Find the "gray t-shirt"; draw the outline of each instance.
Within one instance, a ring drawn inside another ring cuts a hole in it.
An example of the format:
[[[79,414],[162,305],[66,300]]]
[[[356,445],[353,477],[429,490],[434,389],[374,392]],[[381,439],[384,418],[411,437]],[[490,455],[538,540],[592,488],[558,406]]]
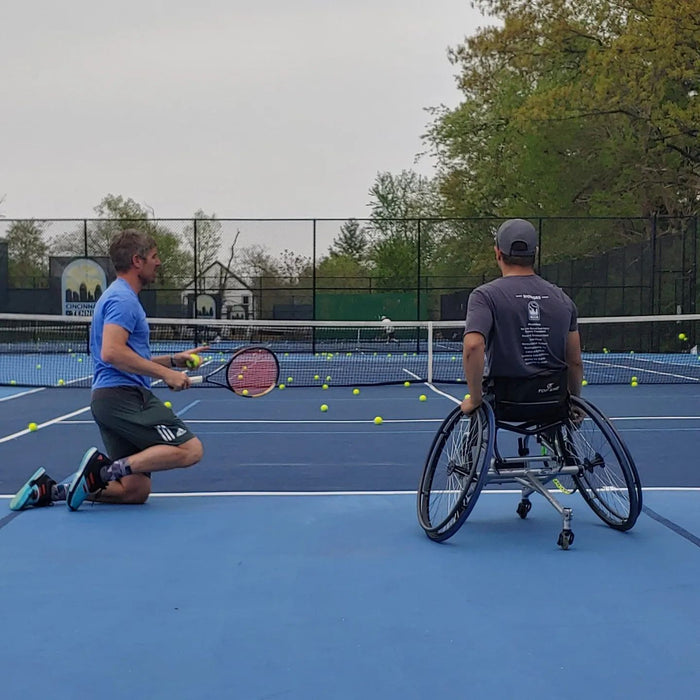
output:
[[[512,377],[527,377],[551,370],[561,370],[566,368],[565,353],[567,334],[577,329],[577,310],[572,300],[558,287],[535,275],[502,277],[479,287],[469,295],[464,333],[477,332],[484,336],[486,344],[486,357],[485,376]]]

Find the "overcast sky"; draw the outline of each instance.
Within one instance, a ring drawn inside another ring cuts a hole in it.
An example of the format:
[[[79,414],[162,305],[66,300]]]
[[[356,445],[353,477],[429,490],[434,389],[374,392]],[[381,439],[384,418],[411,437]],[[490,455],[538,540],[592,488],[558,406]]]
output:
[[[87,218],[106,193],[120,194],[152,207],[159,218],[189,217],[199,208],[222,217],[366,217],[369,188],[378,172],[413,168],[429,174],[430,160],[413,161],[422,148],[420,138],[430,120],[425,107],[458,104],[460,97],[446,51],[487,23],[465,0],[191,0],[122,0],[117,4],[94,0],[4,2],[2,40],[0,44],[0,146],[0,211],[6,218]]]

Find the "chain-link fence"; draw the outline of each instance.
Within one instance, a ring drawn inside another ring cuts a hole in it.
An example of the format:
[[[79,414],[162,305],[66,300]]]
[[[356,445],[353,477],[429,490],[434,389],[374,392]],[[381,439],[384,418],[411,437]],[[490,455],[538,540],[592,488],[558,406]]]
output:
[[[127,227],[139,228],[155,236],[163,263],[156,282],[140,295],[149,316],[319,320],[375,320],[384,315],[396,320],[451,320],[465,317],[467,295],[474,287],[499,275],[493,256],[493,234],[503,219],[301,220],[237,220],[208,218],[184,220],[0,220],[0,312],[89,315],[95,300],[115,275],[107,254],[112,233]],[[637,315],[663,313],[695,313],[697,304],[698,218],[531,218],[540,235],[539,270],[544,277],[561,286],[576,301],[581,316]]]

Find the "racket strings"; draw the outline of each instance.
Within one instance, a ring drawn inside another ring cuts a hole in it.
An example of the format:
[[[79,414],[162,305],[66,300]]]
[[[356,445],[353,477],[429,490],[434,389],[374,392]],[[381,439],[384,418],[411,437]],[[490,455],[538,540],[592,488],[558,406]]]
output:
[[[276,385],[279,374],[279,369],[277,361],[273,354],[264,349],[256,348],[242,352],[232,359],[229,365],[227,373],[227,380],[230,387],[236,394],[255,396],[267,392]]]

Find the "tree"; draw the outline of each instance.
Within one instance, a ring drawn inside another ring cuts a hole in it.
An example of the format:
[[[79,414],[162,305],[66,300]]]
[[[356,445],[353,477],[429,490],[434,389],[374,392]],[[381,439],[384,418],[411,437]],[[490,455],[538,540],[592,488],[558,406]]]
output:
[[[438,160],[438,178],[448,213],[462,216],[609,215],[689,214],[697,211],[700,182],[700,150],[697,125],[700,121],[700,28],[696,0],[671,3],[660,0],[476,0],[476,6],[502,21],[500,26],[485,28],[450,52],[451,61],[460,68],[459,86],[465,99],[455,110],[437,109],[428,139]],[[570,253],[600,249],[600,240],[579,233],[573,241],[562,241]],[[615,245],[625,241],[625,230],[611,230],[606,245]]]
[[[129,198],[107,194],[94,209],[99,219],[90,221],[86,232],[76,230],[57,237],[52,246],[53,254],[100,256],[108,256],[110,242],[114,234],[126,228],[135,228],[154,237],[163,263],[158,271],[157,283],[161,288],[182,289],[184,284],[191,280],[194,272],[193,253],[188,247],[185,237],[177,234],[153,217],[153,211]]]
[[[202,276],[204,271],[212,265],[219,257],[222,242],[221,225],[214,214],[208,216],[200,209],[194,213],[195,223],[185,225],[183,235],[192,252],[197,251],[197,259],[195,265],[195,273],[198,277]],[[196,226],[196,242],[195,239],[195,224]]]
[[[11,223],[6,232],[5,239],[8,245],[8,265],[9,283],[12,288],[45,286],[48,275],[48,258],[49,246],[45,238],[45,231],[49,222],[33,220],[16,220]]]
[[[356,219],[352,218],[342,224],[338,235],[334,240],[330,248],[330,252],[332,256],[348,257],[358,262],[362,261],[366,255],[369,243],[367,234]]]

